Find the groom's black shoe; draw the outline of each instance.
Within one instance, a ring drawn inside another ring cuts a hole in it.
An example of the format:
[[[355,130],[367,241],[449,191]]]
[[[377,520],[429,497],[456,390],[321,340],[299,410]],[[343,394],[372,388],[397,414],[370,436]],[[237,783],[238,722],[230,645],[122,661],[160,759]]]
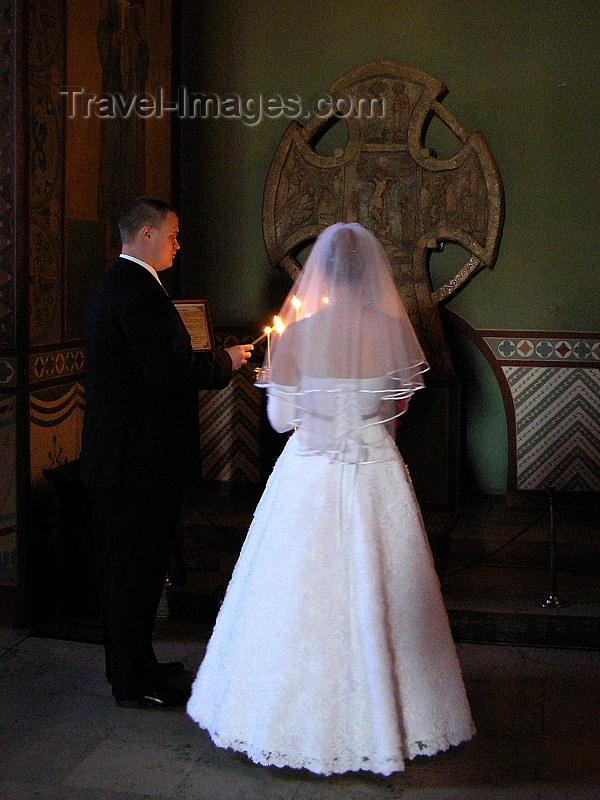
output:
[[[164,707],[181,706],[185,705],[190,695],[189,690],[173,687],[165,684],[148,690],[143,694],[142,701],[144,705],[153,706]]]
[[[150,687],[138,698],[130,698],[116,699],[116,705],[125,708],[143,708],[147,707],[154,708],[182,706],[186,703],[189,698],[189,690],[180,689],[164,684],[154,687]]]

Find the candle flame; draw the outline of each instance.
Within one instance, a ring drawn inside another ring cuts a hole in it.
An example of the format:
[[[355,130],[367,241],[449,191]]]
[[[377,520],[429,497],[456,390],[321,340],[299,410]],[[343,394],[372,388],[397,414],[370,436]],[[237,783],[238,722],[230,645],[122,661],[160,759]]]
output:
[[[296,309],[300,308],[302,304],[300,300],[298,299],[296,295],[293,295],[291,302],[292,306]]]
[[[274,328],[279,335],[280,333],[280,335],[284,332],[285,328],[280,318],[276,315],[274,317]]]
[[[328,304],[329,302],[329,297],[325,296],[323,298],[323,302],[324,304]]]
[[[270,326],[266,326],[264,329],[264,334],[268,335],[267,336],[272,332],[272,328]]]

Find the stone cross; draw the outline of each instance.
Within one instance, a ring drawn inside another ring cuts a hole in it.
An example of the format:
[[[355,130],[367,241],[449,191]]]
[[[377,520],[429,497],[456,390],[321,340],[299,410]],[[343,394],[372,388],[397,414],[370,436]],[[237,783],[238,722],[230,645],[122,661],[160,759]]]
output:
[[[329,225],[340,221],[361,223],[375,234],[387,252],[398,289],[432,368],[431,377],[443,381],[454,376],[437,307],[483,267],[494,266],[503,220],[503,192],[500,176],[482,133],[467,133],[440,101],[447,89],[438,79],[411,66],[391,60],[377,60],[351,70],[336,81],[322,97],[316,112],[303,127],[295,121],[291,123],[279,144],[266,181],[263,206],[263,228],[269,259],[295,279],[301,268],[295,255]],[[433,291],[429,270],[429,253],[446,242],[456,242],[469,254],[467,260],[450,281]],[[451,157],[441,159],[423,143],[431,117],[436,116],[455,134],[459,150]],[[330,155],[322,155],[314,148],[332,125],[343,123],[347,125],[348,143]]]

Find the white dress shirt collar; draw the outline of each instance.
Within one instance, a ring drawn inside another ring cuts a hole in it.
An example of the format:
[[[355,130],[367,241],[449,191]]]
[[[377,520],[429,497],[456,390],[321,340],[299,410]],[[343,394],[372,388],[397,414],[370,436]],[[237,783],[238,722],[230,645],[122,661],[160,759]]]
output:
[[[121,253],[120,257],[130,260],[144,267],[147,271],[151,273],[162,287],[162,284],[159,277],[157,272],[152,266],[141,260],[137,258],[127,254]]]

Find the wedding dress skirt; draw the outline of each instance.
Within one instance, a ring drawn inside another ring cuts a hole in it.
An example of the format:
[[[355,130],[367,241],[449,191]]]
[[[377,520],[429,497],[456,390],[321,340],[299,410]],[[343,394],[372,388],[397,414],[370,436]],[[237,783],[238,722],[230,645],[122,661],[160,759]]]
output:
[[[208,732],[217,746],[242,751],[258,764],[303,768],[323,774],[365,770],[386,775],[404,769],[405,761],[419,755],[430,755],[471,738],[474,731],[459,665],[424,528],[407,470],[384,426],[375,425],[354,433],[343,451],[335,454],[306,450],[301,429],[290,438],[268,482],[236,566],[188,704],[188,714]]]

